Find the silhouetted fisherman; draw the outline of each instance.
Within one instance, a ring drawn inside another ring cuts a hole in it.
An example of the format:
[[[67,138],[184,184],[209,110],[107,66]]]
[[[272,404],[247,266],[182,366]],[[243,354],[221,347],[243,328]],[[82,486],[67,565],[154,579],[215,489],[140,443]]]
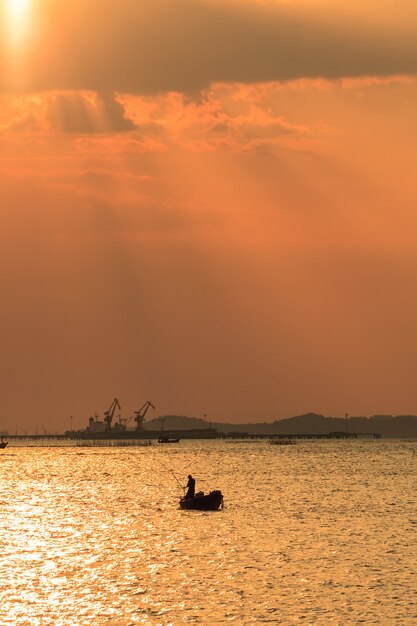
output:
[[[193,475],[188,475],[187,491],[185,496],[185,500],[186,499],[194,498],[195,494],[195,479],[191,476]]]

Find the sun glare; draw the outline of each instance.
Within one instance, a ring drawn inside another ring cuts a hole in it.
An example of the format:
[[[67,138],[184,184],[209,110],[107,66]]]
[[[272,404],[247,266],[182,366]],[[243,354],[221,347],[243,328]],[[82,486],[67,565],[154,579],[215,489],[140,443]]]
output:
[[[14,19],[18,19],[27,9],[29,4],[29,0],[7,0],[7,5],[10,16]]]
[[[5,4],[7,16],[7,21],[10,38],[12,42],[16,43],[21,42],[24,37],[27,25],[27,20],[30,4],[30,0],[6,0]]]

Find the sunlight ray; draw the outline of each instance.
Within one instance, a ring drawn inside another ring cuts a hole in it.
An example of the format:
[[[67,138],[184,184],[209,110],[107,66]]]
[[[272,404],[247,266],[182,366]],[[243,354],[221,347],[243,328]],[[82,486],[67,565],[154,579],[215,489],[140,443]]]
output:
[[[24,39],[27,27],[27,23],[31,0],[5,0],[5,5],[7,29],[9,33],[9,41],[15,46],[21,44]]]

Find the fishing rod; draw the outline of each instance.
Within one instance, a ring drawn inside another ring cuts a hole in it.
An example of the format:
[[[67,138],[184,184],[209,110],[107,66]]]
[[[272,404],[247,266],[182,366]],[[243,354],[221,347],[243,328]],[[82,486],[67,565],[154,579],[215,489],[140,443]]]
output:
[[[168,471],[173,475],[176,481],[182,490],[185,491],[185,488],[180,482],[173,470],[167,467],[165,463],[160,459],[161,465]]]
[[[181,484],[179,480],[175,474],[173,470],[170,470],[180,487],[184,490],[186,489],[181,485]]]

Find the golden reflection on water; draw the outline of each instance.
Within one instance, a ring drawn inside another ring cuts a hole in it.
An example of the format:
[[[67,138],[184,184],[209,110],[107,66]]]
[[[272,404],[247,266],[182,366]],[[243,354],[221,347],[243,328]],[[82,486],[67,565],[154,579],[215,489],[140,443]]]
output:
[[[174,447],[118,448],[7,448],[0,456],[2,538],[0,557],[0,593],[3,625],[86,625],[267,623],[278,624],[414,624],[417,617],[415,575],[416,549],[416,442],[302,442],[294,446],[271,446],[264,442],[182,442]],[[178,510],[178,487],[171,470],[183,481],[190,472],[197,477],[197,489],[221,488],[225,496],[225,510],[216,513]]]

